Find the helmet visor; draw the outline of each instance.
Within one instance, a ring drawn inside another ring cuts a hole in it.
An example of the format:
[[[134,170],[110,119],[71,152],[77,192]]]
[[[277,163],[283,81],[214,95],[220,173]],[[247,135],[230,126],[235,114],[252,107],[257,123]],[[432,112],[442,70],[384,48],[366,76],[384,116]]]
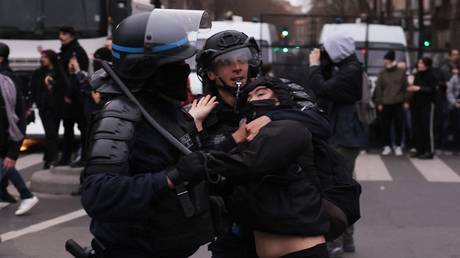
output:
[[[194,44],[196,41],[197,35],[200,31],[212,28],[211,27],[211,21],[207,12],[200,10],[187,10],[165,9],[154,9],[150,14],[146,28],[144,42],[145,54],[153,53],[154,54],[184,45]]]
[[[254,55],[253,51],[252,51],[247,47],[243,48],[240,48],[223,54],[218,56],[214,59],[212,64],[213,70],[217,70],[223,68],[230,67],[236,65],[252,65],[257,62],[256,61],[256,57]]]

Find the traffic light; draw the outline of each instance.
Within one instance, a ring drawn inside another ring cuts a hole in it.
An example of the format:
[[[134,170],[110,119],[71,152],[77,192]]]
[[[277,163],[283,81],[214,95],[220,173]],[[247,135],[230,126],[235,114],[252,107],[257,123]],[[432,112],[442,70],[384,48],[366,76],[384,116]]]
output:
[[[288,37],[289,35],[289,31],[287,26],[284,26],[282,29],[281,34],[281,38],[283,38],[283,39]]]
[[[421,43],[423,47],[427,48],[431,46],[432,46],[432,41],[431,34],[429,33],[424,33],[420,34],[421,39],[420,42]]]

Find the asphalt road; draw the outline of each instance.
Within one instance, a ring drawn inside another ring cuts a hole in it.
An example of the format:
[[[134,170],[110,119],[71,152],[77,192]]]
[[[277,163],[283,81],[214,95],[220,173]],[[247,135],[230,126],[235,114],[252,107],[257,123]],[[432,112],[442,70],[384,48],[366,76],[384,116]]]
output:
[[[360,156],[357,164],[356,175],[363,188],[362,200],[362,218],[356,225],[355,241],[357,249],[355,253],[347,254],[343,257],[358,258],[460,258],[460,201],[460,160],[458,156],[443,156],[431,161],[420,161],[402,157],[384,157],[375,154],[369,155],[365,154]],[[0,211],[0,235],[4,241],[0,245],[0,258],[51,258],[72,257],[64,251],[64,243],[66,239],[72,238],[83,244],[89,244],[91,237],[88,231],[89,218],[83,213],[78,197],[37,194],[41,202],[27,215],[20,217],[13,215],[17,205],[12,205]],[[22,158],[21,172],[27,180],[33,172],[40,168],[41,164],[28,156]],[[211,257],[204,246],[192,257],[197,258],[206,258]]]

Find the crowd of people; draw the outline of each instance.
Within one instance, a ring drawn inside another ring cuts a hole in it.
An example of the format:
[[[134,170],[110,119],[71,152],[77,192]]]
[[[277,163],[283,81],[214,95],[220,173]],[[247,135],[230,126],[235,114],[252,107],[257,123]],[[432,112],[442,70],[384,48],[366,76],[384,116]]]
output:
[[[381,130],[383,148],[382,155],[389,155],[394,151],[395,156],[402,156],[404,147],[411,151],[410,156],[422,159],[430,159],[434,157],[435,151],[449,153],[455,153],[459,151],[460,146],[458,130],[459,116],[459,99],[458,70],[460,57],[458,49],[450,49],[449,58],[441,63],[439,67],[433,67],[432,58],[424,57],[416,61],[414,70],[408,70],[404,67],[399,66],[396,60],[394,51],[390,51],[383,57],[384,68],[377,78],[374,94],[374,99],[379,116],[377,123]]]
[[[39,49],[40,59],[40,67],[33,72],[29,85],[24,85],[23,81],[14,74],[9,65],[9,46],[0,42],[0,82],[3,98],[0,98],[1,109],[0,127],[2,132],[0,146],[2,168],[0,174],[0,209],[17,202],[15,198],[7,191],[8,182],[11,182],[20,194],[21,203],[15,213],[17,215],[24,215],[39,202],[38,198],[31,193],[21,176],[15,168],[15,164],[25,135],[27,122],[33,120],[28,118],[34,115],[33,104],[37,107],[44,129],[46,142],[43,160],[44,160],[43,168],[48,169],[52,166],[62,166],[81,167],[85,166],[86,147],[85,140],[92,113],[97,110],[99,106],[93,98],[88,76],[89,60],[88,55],[78,42],[77,33],[73,27],[64,26],[59,29],[59,39],[62,45],[59,54],[50,49]],[[95,58],[106,60],[111,60],[111,39],[109,38],[105,46],[95,52]],[[63,144],[60,153],[58,143],[59,137],[58,133],[61,122],[64,128]],[[80,132],[80,143],[75,145],[74,125],[77,124]],[[78,149],[79,155],[73,160],[74,152]],[[97,68],[97,62],[93,65]]]

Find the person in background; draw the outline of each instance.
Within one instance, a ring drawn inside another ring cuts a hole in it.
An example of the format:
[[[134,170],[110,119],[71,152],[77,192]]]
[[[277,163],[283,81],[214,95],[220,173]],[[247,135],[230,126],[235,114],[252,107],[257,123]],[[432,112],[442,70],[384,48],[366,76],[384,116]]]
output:
[[[405,71],[397,67],[397,63],[395,60],[395,52],[391,49],[384,57],[384,70],[380,73],[376,82],[375,97],[375,103],[377,106],[377,110],[381,113],[382,123],[382,128],[384,144],[382,155],[387,155],[391,154],[393,144],[395,147],[394,152],[397,157],[403,155],[402,148],[401,148],[403,128],[403,104],[405,99],[407,84],[405,73]],[[394,142],[392,142],[391,135],[392,129],[394,129]]]
[[[64,98],[63,116],[64,136],[63,150],[58,165],[70,165],[72,153],[74,148],[74,126],[76,122],[81,132],[81,139],[83,137],[85,132],[82,132],[86,127],[83,109],[82,98],[78,84],[71,80],[71,74],[74,74],[75,64],[78,63],[79,69],[83,71],[88,71],[89,61],[88,57],[84,49],[80,45],[77,38],[77,34],[74,28],[69,26],[62,26],[59,31],[59,39],[62,43],[61,50],[59,57],[62,66],[65,70],[65,84],[66,92]],[[78,159],[73,162],[76,163],[80,163]],[[73,60],[71,64],[71,59]]]
[[[447,98],[447,83],[454,75],[453,71],[460,69],[460,53],[458,49],[452,48],[449,52],[448,58],[441,63],[437,73],[439,82],[434,97],[435,110],[434,113],[434,138],[436,149],[439,151],[450,152],[452,143],[450,139],[455,132],[455,131],[450,130],[454,128],[455,120],[455,115],[450,112],[449,104]]]
[[[41,67],[34,71],[31,80],[32,99],[38,108],[40,117],[44,128],[46,140],[47,141],[44,156],[44,169],[48,169],[58,160],[58,133],[60,122],[62,115],[62,110],[64,95],[64,84],[63,80],[64,72],[58,60],[57,54],[52,50],[43,50],[41,53]]]
[[[457,153],[460,151],[460,89],[459,70],[454,68],[452,78],[448,81],[447,86],[447,98],[449,106],[450,115],[451,118],[452,128],[454,131],[454,142],[453,151]]]
[[[355,104],[358,101],[362,98],[363,68],[355,53],[355,43],[352,37],[346,33],[337,31],[329,36],[324,43],[324,52],[317,48],[313,49],[309,56],[309,63],[310,65],[308,75],[309,86],[320,100],[329,107],[327,111],[329,116],[333,132],[331,142],[341,154],[345,157],[347,164],[347,170],[353,173],[356,159],[361,151],[367,147],[368,141],[368,128],[359,120]],[[343,235],[334,241],[328,244],[330,257],[341,257],[344,252],[355,252],[355,245],[353,236],[354,230],[352,224]],[[330,76],[323,68],[327,62],[331,72],[332,67],[339,68]]]
[[[15,167],[19,154],[20,147],[24,138],[26,125],[25,114],[25,109],[24,102],[20,88],[10,76],[1,70],[11,71],[8,65],[9,47],[5,44],[0,42],[0,126],[0,184],[1,188],[0,195],[0,209],[16,202],[15,198],[6,191],[7,181],[11,181],[20,194],[21,202],[18,209],[15,211],[15,215],[23,215],[35,206],[39,202],[38,198],[33,195],[27,187],[23,179]]]
[[[433,152],[434,148],[433,144],[433,118],[434,106],[433,101],[438,81],[431,67],[432,65],[432,59],[425,57],[418,60],[416,65],[417,71],[415,75],[414,82],[407,89],[408,92],[412,94],[410,101],[410,106],[412,118],[412,125],[414,136],[414,140],[416,151],[412,156],[421,159],[433,159]]]

